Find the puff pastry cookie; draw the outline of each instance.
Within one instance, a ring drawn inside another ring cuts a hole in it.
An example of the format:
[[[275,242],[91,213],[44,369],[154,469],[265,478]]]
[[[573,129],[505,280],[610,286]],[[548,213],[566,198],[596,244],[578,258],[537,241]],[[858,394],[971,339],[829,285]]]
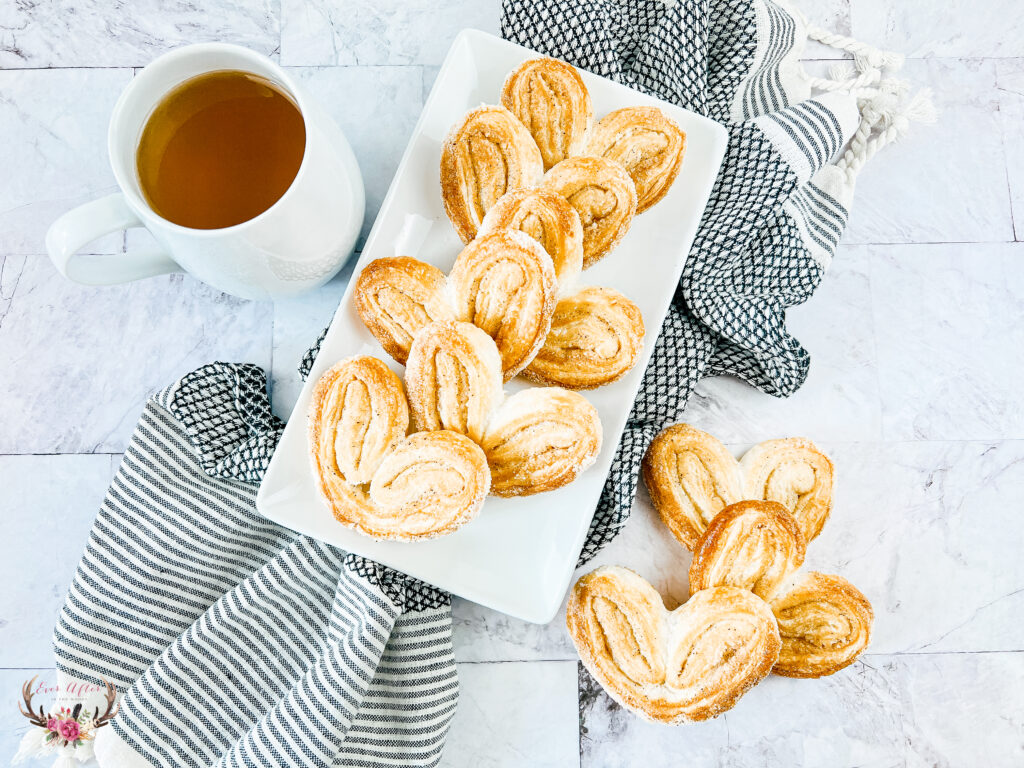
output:
[[[443,146],[440,164],[441,193],[446,212],[461,239],[466,243],[473,239],[487,211],[506,193],[518,188],[536,186],[543,172],[541,153],[529,132],[513,113],[501,106],[482,106],[468,112],[462,120],[452,128]]]
[[[412,258],[399,257],[375,259],[359,273],[354,290],[354,301],[359,317],[388,354],[401,364],[405,365],[413,337],[422,327],[429,323],[454,319],[454,312],[445,295],[445,275],[434,266]]]
[[[714,437],[687,424],[676,424],[662,431],[652,442],[642,462],[642,475],[654,505],[671,532],[686,547],[691,551],[714,517],[727,506],[743,499],[741,477],[736,460],[724,445]]]
[[[480,231],[481,235],[497,229],[509,229],[521,231],[539,242],[551,258],[558,284],[562,288],[573,284],[581,272],[583,261],[583,231],[579,216],[575,209],[560,195],[535,189],[521,189],[506,194],[489,210],[484,219]]]
[[[608,288],[588,287],[560,300],[556,306],[550,330],[540,351],[524,371],[524,377],[539,383],[556,385],[575,390],[592,389],[617,380],[634,367],[643,348],[644,326],[640,309],[621,293]]]
[[[610,113],[600,120],[594,129],[586,148],[586,155],[603,157],[624,167],[635,183],[638,200],[637,213],[643,212],[662,199],[676,179],[684,157],[686,145],[686,134],[657,107],[627,107]]]
[[[554,387],[525,389],[506,399],[490,418],[482,443],[491,471],[491,491],[498,496],[530,495],[555,489],[571,482],[595,461],[601,447],[602,427],[596,409],[583,397],[573,392]]]
[[[572,155],[581,154],[593,121],[593,113],[589,93],[578,71],[569,64],[550,58],[539,58],[524,62],[507,76],[502,89],[501,101],[528,129],[540,150],[545,170]]]
[[[616,701],[647,720],[670,724],[706,720],[731,708],[741,696],[770,672],[781,651],[778,626],[766,603],[747,590],[726,586],[695,592],[685,604],[668,613],[658,592],[642,578],[626,568],[604,566],[580,578],[572,590],[567,611],[567,627],[584,665]]]
[[[414,426],[419,431],[447,429],[466,435],[478,443],[483,440],[485,428],[493,410],[503,399],[501,360],[494,342],[484,331],[468,323],[450,321],[425,325],[414,339],[406,367],[406,382]]]
[[[568,200],[580,217],[583,229],[584,268],[590,267],[613,249],[627,232],[637,208],[637,197],[635,184],[625,170],[617,163],[598,157],[572,157],[553,167],[543,178],[541,189],[559,194]]]
[[[516,230],[500,229],[482,235],[468,245],[458,256],[449,276],[449,288],[458,320],[474,324],[493,338],[498,348],[506,382],[518,374],[536,355],[548,334],[556,302],[557,284],[551,258],[536,240]]]

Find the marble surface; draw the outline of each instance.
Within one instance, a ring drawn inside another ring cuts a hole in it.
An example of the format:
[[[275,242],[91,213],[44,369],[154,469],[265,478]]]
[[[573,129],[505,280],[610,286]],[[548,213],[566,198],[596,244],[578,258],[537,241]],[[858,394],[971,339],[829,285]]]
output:
[[[463,692],[443,766],[750,766],[1016,766],[1024,764],[1024,558],[1024,522],[1024,409],[1020,392],[1022,335],[1024,200],[1024,30],[1014,1],[829,0],[806,5],[814,22],[908,54],[906,77],[933,88],[942,117],[869,163],[861,177],[848,231],[824,285],[810,301],[789,311],[789,327],[813,355],[809,381],[793,398],[778,401],[731,379],[706,380],[698,386],[684,417],[722,438],[737,455],[759,440],[801,433],[819,442],[836,461],[838,484],[834,515],[808,550],[808,567],[843,574],[871,598],[877,614],[870,652],[851,668],[818,682],[768,678],[726,715],[702,725],[672,729],[646,724],[616,706],[580,668],[561,616],[548,626],[529,625],[455,598],[453,633]],[[5,532],[0,556],[0,761],[12,754],[25,726],[13,703],[20,683],[36,674],[52,678],[49,633],[88,530],[145,397],[181,374],[212,359],[254,362],[270,370],[274,410],[286,418],[299,391],[298,361],[329,321],[350,277],[351,265],[319,292],[275,306],[235,300],[179,275],[111,288],[85,288],[60,280],[42,252],[45,227],[61,211],[112,189],[104,151],[107,116],[134,68],[182,42],[223,38],[277,56],[322,102],[348,134],[366,180],[368,232],[450,39],[463,26],[497,29],[499,1],[297,0],[131,3],[112,14],[97,0],[0,3],[0,164],[7,180],[0,190],[0,513]],[[672,607],[687,598],[689,555],[668,536],[642,488],[625,531],[593,563],[627,564],[652,580]],[[126,247],[122,237],[104,237],[89,249],[108,254]],[[836,52],[811,45],[808,57],[834,59]],[[128,249],[147,236],[130,231]]]

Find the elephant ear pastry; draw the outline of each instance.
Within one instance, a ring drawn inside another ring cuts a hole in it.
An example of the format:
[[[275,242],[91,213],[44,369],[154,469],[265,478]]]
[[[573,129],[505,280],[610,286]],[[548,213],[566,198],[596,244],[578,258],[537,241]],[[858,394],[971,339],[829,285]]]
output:
[[[563,290],[574,283],[582,270],[583,256],[583,232],[579,216],[573,207],[560,195],[533,189],[521,189],[506,194],[488,212],[480,229],[481,234],[500,229],[518,230],[538,241],[551,258],[559,287]]]
[[[544,384],[556,385],[575,390],[592,389],[616,381],[634,367],[643,348],[644,326],[640,310],[634,303],[617,291],[599,287],[588,287],[560,300],[556,306],[550,329],[543,346],[524,372],[525,378]]]
[[[454,319],[454,313],[445,296],[445,275],[437,268],[420,260],[404,257],[375,259],[364,268],[357,279],[354,291],[354,301],[359,317],[388,354],[401,364],[405,365],[413,338],[422,327],[430,323]]]
[[[556,489],[571,482],[597,459],[602,439],[602,427],[596,409],[581,395],[555,387],[525,389],[506,399],[491,417],[482,444],[492,472],[492,493],[499,496],[529,495]]]
[[[535,186],[544,172],[540,151],[529,132],[513,113],[501,106],[482,106],[468,112],[463,119],[453,127],[443,145],[440,164],[440,178],[443,203],[448,216],[463,242],[467,243],[474,238],[488,210],[506,193],[519,188]]]
[[[873,609],[865,596],[850,583],[839,576],[808,572],[771,601],[770,605],[777,621],[782,640],[782,649],[773,671],[787,677],[816,678],[832,674],[853,663],[869,644],[873,620]]]
[[[765,677],[779,656],[780,642],[777,624],[766,603],[748,591],[726,586],[699,591],[673,612],[668,612],[657,592],[643,578],[625,568],[606,565],[580,578],[572,590],[567,611],[567,626],[584,666],[616,701],[647,720],[669,724],[706,720],[731,709],[743,694]]]
[[[685,154],[686,134],[657,107],[628,107],[611,112],[598,122],[587,145],[586,154],[605,158],[619,164],[628,172],[635,184],[638,199],[637,213],[643,212],[662,199],[676,179]]]
[[[763,442],[751,448],[740,461],[745,498],[776,501],[786,507],[798,522],[806,540],[810,542],[819,534],[831,511],[834,476],[833,463],[809,440],[802,438],[788,438]]]
[[[572,155],[581,154],[593,121],[593,112],[589,93],[578,71],[569,64],[550,58],[539,58],[526,61],[508,75],[503,85],[501,102],[526,126],[540,150],[545,170]]]
[[[413,422],[417,431],[449,430],[466,435],[478,443],[483,439],[484,431],[492,411],[502,399],[501,360],[493,340],[482,330],[470,324],[451,321],[427,325],[417,334],[411,349],[406,369],[406,381]]]
[[[599,157],[573,157],[559,163],[546,173],[540,186],[542,190],[560,194],[576,209],[583,228],[583,268],[590,267],[613,249],[627,232],[637,209],[637,196],[635,184],[626,171],[618,163]]]
[[[652,442],[642,462],[642,474],[653,504],[672,533],[688,549],[693,550],[709,524],[724,508],[743,499],[741,479],[737,462],[725,446],[713,436],[686,424],[676,424],[662,431]]]
[[[693,591],[727,585],[749,590],[764,600],[769,600],[777,593],[781,586],[803,563],[807,546],[796,522],[781,504],[764,501],[742,501],[727,507],[715,517],[696,545],[689,573],[690,587]]]
[[[474,517],[480,510],[489,491],[490,477],[485,456],[478,445],[461,434],[443,430],[434,432],[419,432],[404,438],[382,462],[373,477],[369,487],[369,498],[374,507],[376,527],[388,530],[388,538],[405,539],[431,538],[451,533]]]
[[[474,324],[492,337],[498,349],[506,382],[518,374],[536,355],[547,336],[556,302],[557,284],[551,259],[538,242],[519,231],[500,229],[482,235],[464,248],[457,258],[449,276],[449,288],[458,320]]]

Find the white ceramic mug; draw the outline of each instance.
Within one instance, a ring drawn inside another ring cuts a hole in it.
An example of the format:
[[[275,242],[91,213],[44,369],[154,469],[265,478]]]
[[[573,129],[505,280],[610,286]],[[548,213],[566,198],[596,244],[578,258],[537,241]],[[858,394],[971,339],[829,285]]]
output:
[[[338,271],[354,247],[364,216],[364,187],[351,147],[333,120],[305,96],[290,76],[268,58],[240,46],[216,43],[185,46],[159,57],[141,71],[126,88],[113,110],[108,135],[108,153],[120,192],[73,209],[57,220],[46,234],[47,251],[59,271],[73,281],[96,285],[119,283],[183,270],[225,292],[249,299],[283,299],[324,283]],[[279,200],[261,214],[241,224],[220,229],[202,230],[179,226],[157,215],[147,204],[141,191],[136,165],[136,149],[148,116],[169,90],[185,80],[207,72],[227,69],[242,70],[267,78],[293,97],[305,121],[306,141],[304,155],[295,179]],[[145,227],[158,242],[151,248],[129,248],[127,253],[112,255],[76,255],[85,245],[103,235],[133,227]]]

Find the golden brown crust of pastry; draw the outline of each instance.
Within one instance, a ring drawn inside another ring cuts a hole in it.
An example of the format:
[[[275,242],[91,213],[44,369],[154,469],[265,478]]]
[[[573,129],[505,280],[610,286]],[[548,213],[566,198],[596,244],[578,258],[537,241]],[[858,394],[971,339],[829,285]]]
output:
[[[662,431],[652,442],[642,462],[642,474],[653,503],[663,520],[680,543],[692,550],[714,517],[725,507],[742,499],[741,480],[737,462],[722,443],[712,436],[687,424],[676,424]]]
[[[441,193],[446,212],[464,244],[473,239],[487,211],[505,193],[519,188],[536,186],[543,172],[541,153],[529,132],[513,113],[502,106],[481,106],[470,111],[452,128],[443,145],[440,164]]]
[[[628,107],[611,112],[600,120],[594,128],[585,151],[589,155],[603,157],[618,163],[628,172],[635,184],[638,198],[637,213],[645,211],[663,198],[677,177],[686,150],[686,134],[657,107]]]
[[[833,463],[809,439],[796,437],[763,442],[750,449],[740,462],[745,498],[777,501],[785,506],[797,520],[807,541],[813,540],[820,532],[831,511],[834,476]]]
[[[483,234],[463,249],[450,272],[448,285],[458,320],[474,324],[494,339],[501,357],[504,378],[507,382],[525,368],[541,348],[548,333],[556,301],[557,286],[552,260],[536,240],[516,230],[500,229]]]
[[[770,606],[777,620],[782,641],[782,648],[773,672],[787,677],[816,678],[832,674],[853,663],[869,644],[874,615],[871,604],[859,590],[839,576],[807,572],[771,601]]]
[[[449,534],[476,516],[482,507],[490,487],[490,475],[485,456],[481,448],[469,438],[450,430],[415,433],[404,439],[385,458],[375,473],[369,487],[369,497],[379,517],[393,522],[389,527],[391,538],[432,538]],[[393,535],[397,529],[402,536]]]
[[[413,423],[417,431],[450,430],[466,435],[478,443],[482,440],[487,423],[493,410],[503,400],[500,356],[493,340],[482,330],[469,323],[449,321],[425,325],[414,339],[406,367],[406,384]]]
[[[359,274],[354,291],[354,300],[358,314],[366,326],[388,354],[401,364],[405,365],[413,337],[427,323],[454,319],[454,313],[445,294],[445,276],[438,268],[424,262],[406,257],[379,258],[369,263]]]
[[[617,380],[634,367],[643,348],[644,326],[641,312],[634,303],[617,291],[599,287],[588,287],[560,300],[556,306],[550,329],[543,346],[524,372],[524,377],[532,381],[578,390],[592,389]]]
[[[670,724],[706,720],[730,709],[744,693],[764,678],[778,658],[780,643],[777,625],[766,603],[748,591],[726,586],[699,591],[673,612],[666,611],[660,595],[642,578],[626,568],[605,565],[579,579],[571,592],[567,613],[567,626],[583,664],[616,701],[647,720]]]
[[[578,71],[570,65],[552,58],[539,58],[526,61],[508,75],[502,88],[501,101],[528,129],[540,150],[545,170],[572,155],[581,154],[593,121],[593,112],[589,93]]]
[[[581,395],[555,387],[525,389],[507,398],[492,414],[482,442],[492,473],[491,493],[500,496],[530,495],[555,489],[571,482],[595,461],[601,447],[602,427],[596,409]]]
[[[583,232],[578,213],[561,195],[536,189],[521,189],[507,193],[487,212],[480,230],[480,235],[498,229],[511,229],[521,231],[539,242],[551,258],[559,286],[563,289],[573,284],[582,270],[583,254]]]
[[[627,172],[618,163],[599,157],[572,157],[559,163],[546,173],[541,184],[541,190],[558,193],[567,199],[579,214],[583,228],[584,268],[590,267],[613,249],[627,232],[637,209],[637,196],[635,184]]]
[[[725,508],[713,519],[695,547],[689,574],[690,588],[694,591],[727,585],[749,590],[764,600],[771,600],[784,582],[802,565],[806,551],[806,543],[794,517],[779,503],[767,501],[741,501]]]

